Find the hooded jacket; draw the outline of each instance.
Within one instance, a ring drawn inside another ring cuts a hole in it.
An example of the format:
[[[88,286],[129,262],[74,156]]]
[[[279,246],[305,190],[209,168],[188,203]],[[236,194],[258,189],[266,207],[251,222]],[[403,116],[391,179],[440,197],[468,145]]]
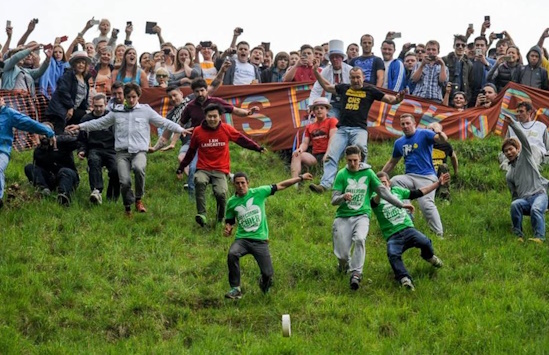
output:
[[[527,53],[528,65],[524,65],[521,69],[516,80],[518,83],[532,87],[541,89],[545,90],[549,90],[548,77],[547,70],[541,66],[542,58],[542,51],[538,46],[534,46]],[[539,55],[539,61],[535,65],[531,65],[529,58],[528,60],[528,55],[533,51]]]

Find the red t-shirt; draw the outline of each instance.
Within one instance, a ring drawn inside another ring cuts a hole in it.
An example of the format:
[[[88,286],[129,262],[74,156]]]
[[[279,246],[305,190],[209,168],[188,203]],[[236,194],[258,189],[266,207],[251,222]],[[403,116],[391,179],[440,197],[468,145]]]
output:
[[[192,135],[190,145],[190,149],[187,155],[191,152],[198,151],[197,170],[218,171],[228,174],[230,171],[230,165],[229,142],[232,141],[248,149],[260,150],[262,148],[243,135],[233,127],[225,123],[221,122],[219,126],[215,129],[207,129],[201,126],[195,128]]]
[[[305,82],[316,81],[316,78],[313,71],[313,67],[307,66],[298,66],[293,80],[295,82]],[[319,72],[321,72],[320,68],[319,67]]]
[[[329,131],[337,127],[338,119],[331,117],[333,118],[327,118],[320,122],[315,122],[306,126],[305,135],[310,141],[312,145],[312,153],[315,154],[325,153],[327,150],[329,138]]]

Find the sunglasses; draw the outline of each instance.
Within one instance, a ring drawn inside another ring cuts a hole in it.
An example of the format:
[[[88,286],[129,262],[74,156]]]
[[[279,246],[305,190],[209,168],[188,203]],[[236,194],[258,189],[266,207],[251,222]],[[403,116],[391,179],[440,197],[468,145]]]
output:
[[[456,42],[455,47],[459,47],[464,48],[466,47],[466,44],[462,43],[457,43]]]
[[[157,74],[156,77],[163,78],[167,78],[168,76],[169,75],[161,74]]]
[[[426,52],[423,50],[417,50],[414,52],[422,54]]]

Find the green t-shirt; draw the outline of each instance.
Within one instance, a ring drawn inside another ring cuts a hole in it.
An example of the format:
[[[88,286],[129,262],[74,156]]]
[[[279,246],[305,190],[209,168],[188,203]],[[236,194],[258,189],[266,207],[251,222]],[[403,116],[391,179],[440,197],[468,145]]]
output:
[[[332,189],[344,193],[352,193],[352,201],[345,201],[341,204],[339,206],[336,212],[336,217],[351,217],[365,214],[371,217],[371,212],[370,199],[373,192],[381,183],[379,179],[370,167],[368,168],[354,172],[350,171],[345,167],[338,172]]]
[[[394,234],[408,227],[414,227],[414,225],[406,210],[407,209],[396,207],[381,198],[379,203],[373,210],[376,216],[384,239],[387,240]],[[390,189],[391,194],[401,200],[410,198],[410,190],[396,186]]]
[[[273,188],[269,185],[249,189],[247,194],[243,196],[233,195],[227,202],[225,218],[230,219],[236,218],[237,224],[236,239],[245,238],[263,240],[268,240],[269,233],[265,211],[265,202],[266,198],[273,194]]]

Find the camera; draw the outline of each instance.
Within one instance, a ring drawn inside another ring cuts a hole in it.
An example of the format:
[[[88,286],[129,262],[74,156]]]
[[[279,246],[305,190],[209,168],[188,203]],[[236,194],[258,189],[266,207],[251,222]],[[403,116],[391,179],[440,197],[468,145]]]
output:
[[[428,55],[428,60],[431,61],[435,61],[436,60],[436,56],[432,55],[430,55],[429,57]]]
[[[132,21],[127,21],[127,27],[132,26]]]
[[[200,44],[201,47],[204,48],[211,48],[212,46],[212,42],[210,41],[201,41]]]
[[[237,50],[233,48],[232,47],[229,51],[229,54],[232,55],[236,54],[237,52]]]
[[[485,89],[481,89],[479,93],[479,94],[484,95],[486,95],[486,93]]]
[[[410,48],[416,48],[416,44],[415,43],[411,43],[413,44],[410,44]]]
[[[481,56],[483,55],[482,50],[481,48],[476,48],[475,51],[475,56]]]
[[[401,32],[394,32],[392,36],[394,39],[399,38],[401,38],[402,37]]]
[[[35,23],[33,24],[38,24],[39,23],[39,19],[38,18],[34,18],[32,21]]]
[[[165,55],[169,55],[171,54],[171,50],[169,48],[165,48],[164,47],[163,52]]]
[[[238,34],[242,34],[243,33],[243,29],[241,28],[237,28],[236,31]]]
[[[496,39],[503,39],[504,37],[504,33],[497,33],[499,34],[495,34]]]
[[[119,29],[113,28],[112,32],[114,36],[115,35],[118,35],[119,33]]]

